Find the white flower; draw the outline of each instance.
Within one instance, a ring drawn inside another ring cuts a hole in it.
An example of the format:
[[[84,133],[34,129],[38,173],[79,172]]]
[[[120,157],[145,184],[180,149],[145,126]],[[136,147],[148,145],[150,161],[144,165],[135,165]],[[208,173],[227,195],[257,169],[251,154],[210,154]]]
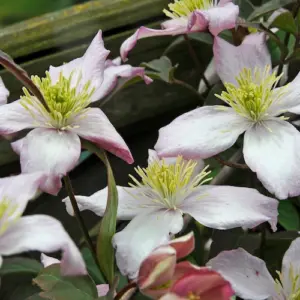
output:
[[[131,188],[118,187],[119,200],[118,213],[118,218],[124,220],[132,220],[125,229],[115,235],[113,239],[113,243],[117,249],[116,256],[118,266],[122,273],[132,278],[136,276],[140,264],[143,260],[153,249],[169,241],[170,234],[177,234],[183,227],[183,213],[189,214],[199,222],[208,227],[219,229],[227,229],[241,226],[251,228],[268,221],[276,231],[278,201],[262,195],[253,189],[227,186],[214,186],[202,185],[210,179],[205,168],[200,172],[203,167],[203,161],[185,161],[181,157],[163,160],[158,160],[157,154],[150,150],[149,164],[147,168],[143,169],[139,167],[136,170],[141,179],[140,181],[131,176],[134,184],[130,184]],[[91,210],[101,217],[104,213],[107,199],[107,187],[88,197],[76,196],[80,210]],[[65,200],[67,210],[72,216],[73,212],[70,201],[67,197]]]
[[[226,88],[218,97],[230,106],[207,106],[195,109],[179,117],[164,128],[160,129],[159,138],[155,147],[160,157],[171,157],[177,155],[181,155],[186,158],[207,158],[215,155],[231,147],[236,141],[239,136],[245,132],[243,149],[245,161],[252,171],[257,173],[258,178],[269,191],[281,199],[300,194],[300,156],[299,152],[300,144],[300,134],[281,114],[288,111],[300,114],[300,74],[288,85],[278,88],[276,86],[281,77],[271,72],[271,59],[266,46],[263,34],[253,34],[246,37],[244,41],[240,46],[236,47],[219,38],[215,39],[214,47],[215,63],[216,69]]]
[[[5,86],[1,77],[0,78],[0,105],[6,104],[7,103],[7,99],[10,93],[9,92]]]
[[[218,256],[209,261],[207,265],[211,267],[222,274],[224,278],[230,282],[237,295],[243,299],[264,300],[262,299],[283,300],[297,300],[300,296],[300,261],[299,257],[300,247],[300,238],[293,241],[283,257],[281,273],[278,271],[279,279],[274,280],[267,269],[264,261],[248,253],[248,252],[241,248],[234,250],[221,252]]]

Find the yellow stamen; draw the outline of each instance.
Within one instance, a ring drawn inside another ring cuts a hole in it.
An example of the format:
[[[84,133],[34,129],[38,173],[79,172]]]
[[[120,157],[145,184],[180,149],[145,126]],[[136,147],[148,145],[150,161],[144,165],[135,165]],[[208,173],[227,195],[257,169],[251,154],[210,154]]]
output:
[[[277,76],[275,71],[270,75],[271,66],[267,66],[264,70],[257,69],[253,70],[244,68],[236,79],[237,85],[230,83],[224,83],[226,90],[219,95],[214,95],[229,104],[238,114],[251,120],[257,122],[262,120],[268,116],[267,110],[268,110],[270,106],[281,98],[285,92],[285,89],[280,89],[274,93],[273,90],[277,85],[283,74]]]
[[[215,0],[175,0],[175,2],[168,5],[169,9],[170,10],[164,9],[163,11],[167,17],[174,19],[187,16],[194,11],[198,9],[201,10],[206,10],[215,6],[217,1]]]
[[[91,86],[91,82],[87,82],[83,87],[79,93],[77,89],[83,76],[79,75],[77,77],[76,83],[72,82],[75,76],[74,72],[67,78],[60,73],[58,81],[54,84],[52,83],[49,72],[46,72],[46,78],[41,78],[37,76],[32,76],[32,80],[38,87],[42,93],[49,108],[50,112],[48,112],[43,105],[24,88],[23,89],[25,95],[21,97],[21,103],[24,108],[29,111],[37,123],[42,121],[36,116],[42,114],[50,121],[45,125],[55,128],[63,130],[71,126],[72,118],[79,114],[82,116],[86,112],[91,101],[91,97],[95,90]]]
[[[196,187],[212,179],[210,178],[206,178],[210,171],[206,172],[208,166],[204,169],[198,175],[194,174],[195,169],[197,165],[197,162],[192,160],[184,161],[180,155],[177,159],[175,164],[167,164],[165,160],[157,161],[152,162],[147,168],[140,168],[142,167],[135,168],[136,173],[141,177],[141,183],[134,177],[130,175],[133,183],[129,183],[130,186],[141,188],[141,191],[147,191],[143,195],[149,198],[153,201],[162,205],[170,209],[177,209],[178,203],[182,198],[190,193]],[[151,194],[148,193],[150,189]]]
[[[18,207],[16,206],[18,205],[13,205],[10,200],[5,197],[4,197],[0,203],[0,234],[3,234],[6,230],[10,224],[12,222],[13,222],[20,217],[20,215],[16,215],[15,213]]]

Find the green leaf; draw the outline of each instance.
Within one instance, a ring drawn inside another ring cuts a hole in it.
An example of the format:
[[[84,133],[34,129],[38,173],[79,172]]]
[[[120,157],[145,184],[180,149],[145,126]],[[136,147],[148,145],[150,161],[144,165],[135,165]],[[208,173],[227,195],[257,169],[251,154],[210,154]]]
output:
[[[224,87],[223,85],[218,83],[213,86],[209,92],[206,98],[204,106],[205,105],[220,105],[224,102],[215,96],[216,94],[221,95],[222,91],[224,91]]]
[[[255,7],[251,2],[250,0],[238,0],[234,3],[239,6],[239,15],[242,19],[243,18],[247,19],[252,12],[254,11]]]
[[[33,281],[36,284],[44,291],[39,295],[43,297],[42,298],[54,300],[63,300],[67,299],[78,300],[93,300],[98,297],[98,294],[96,286],[92,279],[88,275],[84,276],[70,277],[65,277],[61,275],[60,264],[54,264],[42,270],[39,274]]]
[[[174,79],[174,73],[178,66],[178,65],[173,66],[171,61],[168,57],[164,56],[160,57],[162,58],[156,59],[146,63],[142,63],[141,66],[152,70],[156,72],[148,73],[146,73],[155,77],[152,78],[159,79],[171,84]]]
[[[271,27],[275,27],[289,33],[296,35],[297,33],[297,26],[293,16],[291,12],[290,11],[286,11],[277,16],[274,20],[270,26]]]
[[[20,257],[13,257],[15,258],[10,258],[4,259],[3,265],[0,269],[0,276],[11,274],[27,273],[32,274],[38,274],[43,268],[42,264],[36,260],[28,258]]]
[[[38,292],[37,294],[35,294],[25,299],[26,300],[42,300],[46,298],[42,298],[39,294]]]
[[[300,218],[297,209],[294,205],[291,200],[287,199],[289,200],[280,201],[279,204],[278,210],[279,214],[279,218],[278,219],[281,226],[283,227],[287,230],[300,230]]]
[[[296,60],[300,60],[300,48],[296,49],[287,59],[287,62],[291,62]]]
[[[89,274],[95,282],[97,284],[104,284],[105,282],[105,280],[96,263],[91,252],[88,248],[83,248],[81,251],[83,257],[85,261],[87,269]],[[99,231],[99,226],[98,229],[97,234]]]
[[[254,9],[254,10],[251,14],[248,19],[251,20],[253,20],[258,18],[264,15],[272,12],[286,5],[296,2],[296,0],[270,0],[270,1]]]

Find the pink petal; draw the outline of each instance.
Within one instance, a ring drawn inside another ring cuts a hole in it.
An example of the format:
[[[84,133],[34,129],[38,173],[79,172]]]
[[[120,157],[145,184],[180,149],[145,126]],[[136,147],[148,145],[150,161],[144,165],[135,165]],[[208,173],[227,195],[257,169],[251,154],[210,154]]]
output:
[[[169,242],[169,246],[170,246],[176,250],[176,256],[178,260],[187,256],[194,250],[195,246],[195,239],[194,234],[195,233],[191,232],[190,233],[180,237],[172,240]]]
[[[290,196],[298,196],[300,193],[300,171],[298,167],[300,163],[299,149],[300,145],[300,133],[288,122],[278,119],[268,120],[254,126],[246,132],[244,139],[244,157],[247,164],[251,169],[252,171],[257,173],[257,177],[270,192],[276,195],[277,198],[282,199],[288,198]]]
[[[96,286],[98,293],[98,295],[99,297],[106,296],[106,295],[109,291],[109,285],[107,284],[101,284]]]
[[[1,77],[0,78],[0,105],[3,105],[7,103],[7,98],[8,98],[10,93],[9,92],[5,86]]]
[[[74,87],[76,85],[79,90],[89,81],[91,81],[91,85],[97,89],[101,86],[104,76],[105,63],[106,59],[110,52],[104,48],[104,43],[102,37],[102,32],[100,29],[83,56],[75,59],[64,65],[57,67],[50,66],[49,72],[53,83],[56,83],[59,77],[59,74],[62,72],[65,77],[68,78],[72,72],[76,72],[73,74],[72,83]],[[79,86],[77,84],[79,76],[83,76],[80,81]]]
[[[130,220],[137,215],[149,210],[149,206],[155,207],[155,203],[149,203],[149,200],[142,195],[142,191],[136,188],[132,188],[117,186],[118,194],[118,205],[117,218],[121,220]],[[99,216],[103,216],[106,208],[107,200],[107,187],[99,191],[88,197],[84,196],[76,196],[76,200],[80,211],[88,210],[92,211]],[[65,203],[67,212],[73,216],[74,212],[69,198],[68,197],[62,200]],[[158,209],[160,207],[157,205]]]
[[[186,300],[186,298],[177,296],[175,293],[167,293],[160,298],[158,299],[163,300]]]
[[[153,298],[160,296],[167,292],[168,287],[161,287],[169,283],[173,276],[175,270],[176,262],[176,251],[172,247],[166,246],[161,246],[154,250],[142,263],[139,270],[137,281],[140,290],[145,294]]]
[[[44,268],[46,268],[51,265],[54,264],[59,264],[61,263],[60,260],[57,259],[46,255],[47,254],[41,253],[41,263],[43,264]]]
[[[113,241],[114,246],[116,249],[116,258],[118,267],[122,274],[128,276],[132,279],[137,277],[140,265],[145,258],[157,247],[168,242],[170,234],[176,234],[182,229],[183,223],[183,219],[181,214],[179,211],[153,210],[149,209],[149,211],[145,213],[137,215],[123,230],[115,234]]]
[[[233,109],[220,106],[207,106],[205,107],[201,107],[180,116],[168,125],[159,130],[159,137],[155,147],[155,149],[160,157],[172,157],[180,155],[187,159],[207,158],[215,155],[231,147],[236,141],[239,135],[243,133],[250,125],[248,121],[237,114]]]
[[[199,296],[202,300],[229,300],[234,293],[230,285],[220,274],[215,271],[208,268],[200,268],[196,271],[194,270],[190,273],[185,274],[185,275],[174,283],[170,291],[174,293],[180,297],[188,298],[191,293],[195,296]]]
[[[235,250],[221,252],[218,256],[210,260],[210,261],[206,264],[222,274],[226,280],[230,282],[234,290],[238,296],[244,299],[249,299],[262,300],[268,298],[269,296],[276,295],[275,282],[267,269],[264,261],[256,257],[251,255],[243,249],[240,248]]]
[[[278,200],[264,196],[254,189],[240,187],[226,186],[200,186],[197,190],[190,195],[183,203],[180,208],[184,213],[188,213],[200,223],[208,227],[218,229],[228,229],[238,227],[251,228],[255,227],[264,222],[268,221],[274,231],[276,230],[277,218],[278,213],[277,209],[278,205]]]
[[[128,147],[123,139],[116,130],[107,117],[99,108],[90,108],[81,119],[79,116],[74,121],[75,128],[70,129],[74,132],[85,139],[90,141],[94,143],[99,147],[104,149],[112,153],[118,157],[124,160],[130,164],[134,161],[130,151]]]
[[[44,215],[36,215],[30,216],[22,217],[7,229],[0,237],[0,255],[12,255],[28,251],[54,252],[62,249],[63,255],[61,265],[62,271],[64,275],[80,275],[87,274],[84,262],[78,249],[65,230],[60,222],[52,217]]]
[[[249,34],[251,35],[246,36],[243,42],[240,46],[236,46],[232,45],[226,41],[218,37],[215,38],[213,48],[214,52],[215,66],[218,74],[222,81],[237,84],[236,78],[242,70],[242,69],[247,68],[253,70],[256,68],[264,70],[267,65],[272,66],[271,59],[265,40],[265,35],[262,33]]]
[[[192,14],[197,17],[193,17],[191,18],[205,19],[208,25],[209,30],[215,37],[224,30],[234,28],[236,25],[236,20],[238,16],[239,12],[239,7],[230,2],[230,3],[225,4],[202,11],[201,10],[197,10]]]
[[[134,34],[124,41],[122,45],[121,46],[120,53],[123,61],[127,60],[128,53],[134,48],[138,40],[143,38],[155,36],[176,35],[187,33],[188,29],[187,27],[188,23],[186,18],[178,20],[178,19],[171,20],[166,23],[161,24],[166,28],[164,29],[159,30],[147,28],[143,26],[138,29]]]
[[[104,74],[104,80],[101,85],[95,92],[92,97],[92,102],[99,100],[103,98],[109,94],[115,87],[116,86],[118,81],[118,77],[126,78],[128,80],[138,76],[142,78],[146,84],[150,84],[153,80],[149,77],[145,75],[145,71],[144,68],[140,67],[131,67],[133,66],[126,64],[128,65],[115,66],[111,66],[105,69]]]
[[[21,163],[22,172],[27,173],[41,171],[48,174],[47,180],[42,184],[41,189],[51,194],[57,194],[61,186],[60,178],[65,175],[74,168],[80,156],[81,148],[79,137],[72,132],[60,131],[53,129],[46,129],[38,128],[33,130],[28,134],[23,142],[20,159]]]
[[[27,128],[44,127],[48,127],[44,124],[48,122],[47,121],[44,116],[43,116],[36,111],[33,111],[34,115],[41,122],[37,122],[32,116],[20,103],[20,100],[14,102],[0,106],[0,134],[3,135],[9,134],[20,131]]]

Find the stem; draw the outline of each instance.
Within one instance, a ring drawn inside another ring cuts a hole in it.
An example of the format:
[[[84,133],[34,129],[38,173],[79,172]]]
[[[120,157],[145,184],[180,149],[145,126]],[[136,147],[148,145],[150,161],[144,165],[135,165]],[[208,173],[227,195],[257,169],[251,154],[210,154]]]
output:
[[[131,282],[119,291],[115,297],[114,300],[118,300],[122,299],[123,296],[132,289],[135,288],[137,288],[137,283],[133,281],[134,282]]]
[[[189,51],[190,55],[191,56],[202,79],[207,87],[207,89],[211,89],[211,85],[210,84],[205,76],[203,69],[195,51],[193,47],[187,34],[184,34],[184,38],[188,46]]]
[[[245,164],[235,163],[235,162],[223,160],[219,155],[214,156],[214,158],[221,164],[225,166],[232,167],[230,168],[245,169],[249,169],[249,167]]]
[[[280,58],[280,63],[278,69],[278,73],[276,74],[280,75],[283,71],[283,69],[285,62],[285,60],[287,56],[287,54],[284,50],[283,52],[282,50]],[[284,41],[284,45],[287,47],[290,37],[290,33],[286,33]]]
[[[259,251],[259,257],[262,259],[264,259],[264,251],[266,243],[266,228],[265,224],[261,224],[260,229],[261,227],[261,237]]]
[[[205,101],[205,100],[198,92],[194,87],[187,83],[183,81],[176,79],[175,79],[171,82],[174,84],[176,84],[181,86],[187,89],[197,96],[201,101],[203,105]]]
[[[85,225],[79,209],[77,203],[73,190],[72,184],[70,179],[68,175],[67,175],[63,177],[66,189],[72,205],[74,212],[76,218],[79,226],[84,236],[85,241],[91,252],[99,268],[98,261],[92,241],[89,235],[87,227]]]

